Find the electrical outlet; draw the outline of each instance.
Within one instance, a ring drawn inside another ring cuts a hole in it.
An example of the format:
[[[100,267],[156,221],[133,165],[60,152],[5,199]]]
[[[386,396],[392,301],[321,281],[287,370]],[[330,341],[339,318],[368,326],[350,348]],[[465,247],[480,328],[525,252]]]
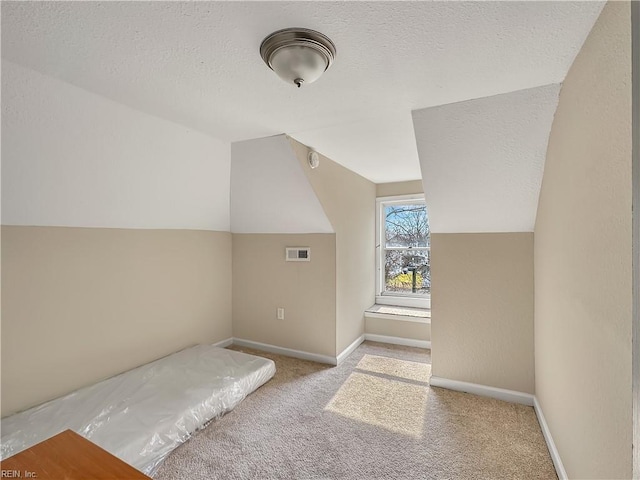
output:
[[[285,310],[286,309],[278,307],[280,308],[277,308],[277,319],[280,320],[284,320],[285,312]]]

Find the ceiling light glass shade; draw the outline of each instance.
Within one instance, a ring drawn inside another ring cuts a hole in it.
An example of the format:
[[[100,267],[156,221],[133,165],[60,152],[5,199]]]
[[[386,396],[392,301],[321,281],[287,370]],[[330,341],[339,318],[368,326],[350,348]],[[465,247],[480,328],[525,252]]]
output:
[[[288,83],[294,84],[300,87],[304,84],[313,83],[327,70],[335,58],[336,52],[335,46],[327,36],[313,30],[298,28],[291,28],[275,32],[264,39],[260,47],[261,56],[267,65],[281,78]]]
[[[312,83],[318,79],[327,68],[326,59],[321,55],[315,51],[303,46],[282,47],[275,51],[271,57],[271,67],[279,77],[288,83],[297,83],[298,78],[306,84]]]

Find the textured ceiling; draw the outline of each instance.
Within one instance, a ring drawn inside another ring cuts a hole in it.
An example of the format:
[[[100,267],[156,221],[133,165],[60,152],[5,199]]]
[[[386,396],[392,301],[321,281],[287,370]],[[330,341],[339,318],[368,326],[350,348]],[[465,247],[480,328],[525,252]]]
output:
[[[604,4],[598,2],[337,2],[2,2],[2,57],[127,105],[210,134],[222,140],[236,141],[287,133],[373,181],[382,182],[416,179],[421,176],[409,114],[412,110],[561,82]],[[336,62],[318,82],[299,90],[285,84],[263,64],[257,50],[262,39],[272,31],[294,25],[320,30],[334,41],[338,50]]]
[[[413,113],[414,125],[422,172],[425,197],[429,212],[431,231],[435,233],[479,232],[533,232],[550,130],[557,105],[560,85],[549,85],[490,97],[420,110]]]

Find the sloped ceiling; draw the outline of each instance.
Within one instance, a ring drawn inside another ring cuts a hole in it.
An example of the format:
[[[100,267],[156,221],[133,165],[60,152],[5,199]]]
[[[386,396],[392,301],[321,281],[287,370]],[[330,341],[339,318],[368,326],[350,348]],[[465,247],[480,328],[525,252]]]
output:
[[[334,230],[313,190],[311,185],[286,136],[278,136],[233,143],[231,151],[231,231],[235,233],[332,233]]]
[[[2,64],[2,224],[7,225],[26,225],[162,229],[167,228],[229,231],[229,205],[230,145],[210,136],[127,107],[5,60]]]
[[[550,130],[557,105],[560,85],[549,85],[480,99],[414,111],[413,116],[426,200],[428,206],[431,231],[437,233],[479,232],[533,232]]]
[[[232,142],[287,133],[376,183],[420,179],[420,167],[408,113],[414,110],[561,82],[605,2],[316,2],[202,2],[2,2],[2,57],[123,104],[209,134],[224,141]],[[300,90],[285,84],[264,65],[257,51],[261,40],[276,29],[298,25],[323,31],[338,45],[337,61],[318,82]]]

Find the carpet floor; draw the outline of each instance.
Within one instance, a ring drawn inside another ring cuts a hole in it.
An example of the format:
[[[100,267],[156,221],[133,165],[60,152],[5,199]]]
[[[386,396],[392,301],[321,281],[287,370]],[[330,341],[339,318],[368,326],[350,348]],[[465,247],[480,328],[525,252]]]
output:
[[[236,347],[230,348],[274,359],[278,371],[273,379],[245,399],[235,410],[215,421],[169,455],[155,475],[157,480],[272,479],[479,479],[557,479],[556,474],[533,409],[525,406],[429,386],[430,350],[366,342],[337,367]]]

